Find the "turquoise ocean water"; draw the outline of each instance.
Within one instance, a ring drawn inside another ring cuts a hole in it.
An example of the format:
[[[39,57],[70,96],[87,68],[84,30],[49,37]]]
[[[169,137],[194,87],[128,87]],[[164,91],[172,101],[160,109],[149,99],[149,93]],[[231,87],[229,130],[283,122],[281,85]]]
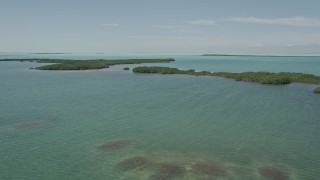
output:
[[[56,72],[31,70],[28,68],[43,65],[33,62],[0,62],[0,180],[20,179],[153,179],[157,173],[157,164],[170,163],[184,167],[186,171],[178,176],[170,176],[163,179],[268,179],[260,174],[263,167],[274,167],[282,171],[277,177],[284,179],[320,179],[320,96],[312,92],[316,85],[294,83],[282,86],[264,85],[238,81],[216,77],[199,77],[184,75],[166,75],[134,74],[130,71],[124,71],[122,67],[133,67],[142,65],[121,65],[101,70]],[[197,70],[239,72],[249,71],[296,72],[310,73],[320,75],[320,57],[268,57],[246,56],[216,56],[206,57],[193,54],[69,54],[0,54],[0,59],[9,58],[50,58],[95,59],[104,58],[111,59],[172,57],[177,61],[166,64],[144,64],[155,66],[166,66]],[[142,156],[152,162],[149,167],[124,171],[119,169],[119,162],[135,156]],[[214,162],[215,166],[225,170],[223,175],[208,175],[195,172],[192,168],[196,162]],[[99,146],[109,143],[120,142],[120,147],[103,151]]]

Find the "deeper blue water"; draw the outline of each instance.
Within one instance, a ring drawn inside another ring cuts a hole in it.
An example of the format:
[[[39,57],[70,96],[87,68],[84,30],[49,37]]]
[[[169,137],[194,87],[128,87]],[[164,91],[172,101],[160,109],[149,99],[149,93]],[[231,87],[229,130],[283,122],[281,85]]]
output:
[[[142,65],[121,65],[101,70],[55,72],[47,71],[29,70],[29,68],[43,65],[33,62],[0,62],[0,179],[112,179],[154,179],[159,172],[158,165],[165,162],[180,166],[186,170],[178,176],[169,176],[163,179],[268,179],[261,174],[262,167],[272,167],[280,169],[286,179],[320,179],[320,96],[312,92],[316,85],[295,83],[281,86],[264,85],[237,81],[216,77],[200,77],[181,75],[134,74],[130,71],[124,71],[122,67],[133,67]],[[163,64],[144,64],[150,66],[166,66],[197,70],[239,72],[249,71],[300,72],[320,75],[320,57],[269,57],[247,56],[216,56],[206,57],[193,54],[62,54],[0,54],[0,59],[9,58],[50,58],[95,59],[103,58],[112,59],[169,57],[176,58],[175,62]],[[150,163],[143,168],[124,171],[117,168],[123,160],[138,156],[145,157]],[[208,175],[204,173],[197,173],[192,169],[197,162],[212,162],[224,171],[223,175]],[[118,148],[104,150],[98,147],[109,142],[125,142]]]

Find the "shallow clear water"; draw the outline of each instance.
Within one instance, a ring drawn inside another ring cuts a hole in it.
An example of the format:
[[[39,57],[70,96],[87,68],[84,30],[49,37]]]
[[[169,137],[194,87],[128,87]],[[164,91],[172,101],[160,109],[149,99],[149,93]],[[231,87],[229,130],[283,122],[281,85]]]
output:
[[[265,179],[259,173],[260,167],[271,166],[279,168],[291,179],[317,179],[320,175],[320,96],[311,92],[317,85],[300,84],[296,83],[282,86],[263,85],[238,81],[216,77],[197,77],[185,75],[160,75],[138,74],[122,70],[125,65],[102,70],[71,72],[56,72],[29,70],[28,68],[42,65],[32,62],[0,62],[0,158],[0,179],[150,179],[157,170],[156,164],[141,170],[120,171],[116,168],[118,163],[125,159],[136,156],[144,156],[155,164],[162,162],[168,162],[180,165],[187,169],[185,174],[175,179]],[[175,57],[177,62],[155,65],[201,70],[238,72],[249,71],[282,71],[310,73],[320,75],[320,57],[257,57],[231,56],[203,57],[194,55],[160,54],[133,54],[121,55],[87,54],[41,55],[21,54],[1,54],[0,58],[42,57],[75,59],[108,58],[112,59],[158,57]],[[214,161],[227,172],[225,176],[212,176],[194,173],[191,169],[192,165],[202,161]],[[103,151],[98,147],[105,143],[118,140],[130,141],[129,145],[122,148]],[[127,65],[131,68],[138,65]]]

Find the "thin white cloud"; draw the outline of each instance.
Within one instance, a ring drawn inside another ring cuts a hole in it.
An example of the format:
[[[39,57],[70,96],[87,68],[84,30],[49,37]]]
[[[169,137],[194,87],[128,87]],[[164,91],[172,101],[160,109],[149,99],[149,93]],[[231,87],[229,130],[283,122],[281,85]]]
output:
[[[261,47],[265,46],[261,43],[250,43],[246,45],[249,47]]]
[[[190,28],[179,25],[153,25],[155,26],[150,26],[151,28],[155,28],[159,29],[166,30],[166,29],[171,31],[172,32],[177,32],[190,33],[194,33],[198,32],[194,29],[190,29]]]
[[[155,25],[153,26],[149,26],[153,28],[166,29],[174,29],[182,27],[178,25]]]
[[[305,43],[290,43],[286,45],[289,47],[303,47],[316,46],[320,46],[320,43],[313,42],[307,43],[309,42]]]
[[[255,43],[263,45],[262,47],[268,46],[269,47],[300,47],[315,46],[319,46],[320,44],[320,34],[310,34],[290,33],[286,33],[288,34],[270,35],[265,35],[258,37],[254,37],[253,39],[249,38],[246,42],[250,42],[246,44],[254,45]]]
[[[189,33],[197,33],[198,31],[199,30],[192,29],[188,29],[184,28],[186,29],[179,29],[178,32]]]
[[[281,25],[300,26],[307,26],[320,27],[320,19],[315,18],[297,17],[279,18],[259,18],[251,16],[252,17],[233,17],[227,18],[227,20],[240,23],[244,23],[261,24],[266,24]]]
[[[150,35],[130,35],[128,36],[124,36],[125,38],[138,39],[155,39],[160,38],[162,37]]]
[[[116,23],[103,23],[101,24],[100,25],[100,26],[109,27],[116,27],[120,25]]]
[[[212,20],[195,20],[193,21],[189,21],[189,24],[196,25],[208,26],[212,26],[216,25],[216,22]]]

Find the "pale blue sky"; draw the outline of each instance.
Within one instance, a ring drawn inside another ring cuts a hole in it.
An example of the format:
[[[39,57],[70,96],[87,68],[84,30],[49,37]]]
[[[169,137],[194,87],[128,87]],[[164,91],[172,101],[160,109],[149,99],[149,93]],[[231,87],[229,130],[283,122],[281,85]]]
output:
[[[250,53],[271,54],[310,53],[320,54],[320,0],[190,0],[81,0],[0,0],[0,52],[81,52],[85,53],[96,52],[118,53],[123,52],[171,52],[194,53],[239,53],[246,54]]]

